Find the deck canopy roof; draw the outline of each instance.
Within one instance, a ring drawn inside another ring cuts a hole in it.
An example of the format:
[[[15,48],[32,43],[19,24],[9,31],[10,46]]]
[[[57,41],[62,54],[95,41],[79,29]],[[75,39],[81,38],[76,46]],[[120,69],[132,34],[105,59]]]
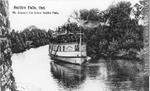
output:
[[[85,43],[85,36],[82,34],[77,33],[75,34],[69,34],[59,35],[55,37],[54,36],[51,40],[52,43],[69,43],[78,42],[79,44],[80,40],[80,36],[83,43],[84,41]]]

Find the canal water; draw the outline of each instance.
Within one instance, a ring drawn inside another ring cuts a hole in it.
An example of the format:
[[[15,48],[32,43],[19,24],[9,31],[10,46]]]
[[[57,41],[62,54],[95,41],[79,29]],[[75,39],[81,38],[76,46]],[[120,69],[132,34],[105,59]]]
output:
[[[139,88],[138,86],[136,87],[134,82],[133,82],[128,79],[124,80],[119,80],[115,78],[117,77],[108,76],[113,73],[109,69],[108,71],[108,66],[106,65],[105,60],[100,60],[100,62],[95,64],[89,64],[85,66],[80,66],[76,65],[66,64],[58,62],[53,62],[55,61],[51,60],[48,54],[48,45],[45,46],[37,48],[33,48],[22,53],[12,55],[12,67],[14,72],[13,75],[14,75],[18,91],[144,91],[144,88],[142,87]]]

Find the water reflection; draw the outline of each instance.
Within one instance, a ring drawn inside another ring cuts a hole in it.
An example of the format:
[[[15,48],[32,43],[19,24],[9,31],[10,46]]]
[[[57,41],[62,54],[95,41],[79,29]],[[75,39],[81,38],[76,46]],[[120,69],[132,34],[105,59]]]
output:
[[[142,78],[136,78],[135,76],[134,80],[129,79],[128,75],[118,74],[119,73],[111,74],[113,73],[112,71],[117,69],[108,69],[107,64],[106,62],[102,62],[95,64],[89,64],[85,66],[80,66],[68,64],[56,62],[51,62],[51,72],[53,75],[54,79],[58,80],[57,81],[57,85],[58,83],[61,89],[62,88],[65,90],[63,91],[68,91],[69,88],[69,91],[75,90],[80,91],[92,91],[90,90],[99,91],[146,91],[144,88],[144,82]]]
[[[51,64],[51,72],[53,75],[54,79],[57,79],[57,81],[60,87],[63,87],[65,89],[71,89],[69,90],[73,89],[71,90],[75,89],[79,89],[81,84],[83,83],[86,77],[85,71],[86,72],[84,67],[80,66],[81,65],[77,65],[62,63],[52,61]]]
[[[145,85],[146,81],[145,82],[144,77],[142,76],[136,75],[140,73],[139,72],[138,73],[137,68],[129,67],[128,69],[124,67],[120,67],[115,64],[111,65],[109,65],[107,64],[108,73],[108,77],[107,78],[108,84],[111,90],[112,91],[150,91],[148,90],[147,90],[146,83]],[[134,66],[136,65],[134,64],[129,64]]]
[[[122,69],[115,65],[108,65],[105,60],[100,59],[98,63],[89,63],[85,66],[74,65],[55,62],[49,58],[48,53],[48,46],[44,46],[39,48],[33,49],[31,49],[23,53],[18,54],[14,54],[12,58],[13,63],[12,66],[14,72],[14,76],[16,81],[18,90],[21,91],[148,91],[148,82],[149,78],[136,77],[135,75],[132,75],[131,71],[129,72],[130,68],[129,70],[125,69]]]

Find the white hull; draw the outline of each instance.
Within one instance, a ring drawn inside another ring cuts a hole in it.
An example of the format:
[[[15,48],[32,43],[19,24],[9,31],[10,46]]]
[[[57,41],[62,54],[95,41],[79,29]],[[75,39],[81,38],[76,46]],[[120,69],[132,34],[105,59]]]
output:
[[[59,61],[61,61],[74,64],[79,64],[80,65],[86,62],[86,58],[80,57],[71,57],[73,58],[69,57],[64,57],[56,56],[58,57],[54,56],[56,57],[52,56],[50,57],[53,59]]]
[[[83,45],[79,47],[79,44],[77,43],[64,43],[62,44],[50,44],[49,53],[52,59],[61,61],[75,64],[79,64],[80,65],[84,63],[84,61],[85,63],[87,59],[86,50],[86,44],[81,44]],[[78,48],[75,47],[78,46]]]

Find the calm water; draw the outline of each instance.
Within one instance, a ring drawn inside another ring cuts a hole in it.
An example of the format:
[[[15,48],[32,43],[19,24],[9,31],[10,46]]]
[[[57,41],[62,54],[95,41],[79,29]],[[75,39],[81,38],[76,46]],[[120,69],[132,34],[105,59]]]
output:
[[[106,65],[105,60],[101,60],[101,62],[97,64],[90,64],[86,66],[80,66],[67,64],[54,62],[48,55],[48,46],[44,46],[39,48],[33,49],[31,49],[23,53],[18,54],[14,54],[12,58],[13,63],[12,67],[14,72],[14,76],[16,81],[17,87],[19,91],[144,91],[143,87],[135,86],[135,83],[131,81],[129,79],[121,80],[115,78],[117,77],[112,77],[108,76],[112,73],[111,71],[106,68],[108,68]]]

